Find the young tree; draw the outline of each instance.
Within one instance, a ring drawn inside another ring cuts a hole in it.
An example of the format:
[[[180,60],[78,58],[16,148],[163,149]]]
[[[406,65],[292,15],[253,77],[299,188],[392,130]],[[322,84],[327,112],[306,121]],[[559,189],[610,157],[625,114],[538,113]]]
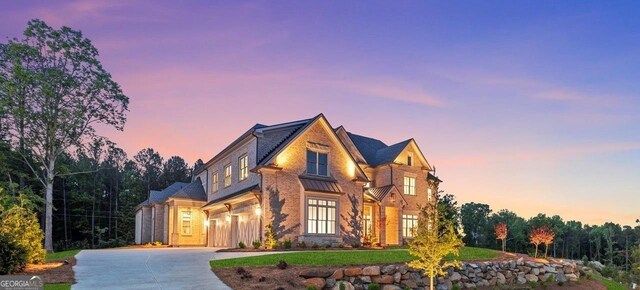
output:
[[[549,245],[553,243],[555,235],[554,231],[549,228],[546,228],[546,231],[543,233],[542,238],[542,242],[545,246],[545,258],[549,257],[548,256],[548,251]]]
[[[0,103],[7,104],[2,121],[7,134],[16,147],[30,149],[29,151],[20,151],[31,170],[45,188],[45,250],[53,251],[52,231],[54,178],[58,175],[56,169],[56,162],[59,156],[72,147],[81,147],[84,141],[95,136],[95,124],[102,124],[122,130],[126,119],[125,113],[128,108],[128,99],[117,84],[97,59],[98,52],[89,39],[83,37],[82,32],[66,27],[56,30],[40,20],[32,20],[28,22],[23,39],[12,39],[1,45],[0,62]],[[29,162],[31,156],[37,162]]]
[[[495,227],[495,234],[497,239],[501,240],[502,250],[504,253],[506,246],[506,240],[508,233],[508,229],[506,224],[502,222],[499,222]]]
[[[442,195],[445,191],[439,191],[437,197],[438,211],[438,215],[441,221],[444,221],[440,224],[445,225],[449,222],[453,225],[455,233],[460,235],[460,209],[457,205],[457,202],[452,194],[446,194]]]
[[[539,244],[545,244],[546,240],[547,242],[549,237],[549,232],[552,232],[551,231],[548,226],[539,226],[541,227],[536,227],[531,230],[529,237],[530,243],[534,245],[535,247],[535,251],[534,258],[537,258]],[[551,238],[552,242],[553,238]]]
[[[409,244],[409,253],[417,258],[407,264],[411,267],[423,270],[430,279],[430,290],[434,289],[434,280],[436,276],[446,274],[445,268],[452,266],[459,266],[460,262],[456,260],[446,261],[441,261],[448,254],[458,255],[460,248],[464,245],[460,239],[456,234],[451,223],[443,227],[439,225],[439,221],[436,204],[429,204],[422,208],[419,215],[417,228],[413,228],[414,234],[414,238]]]

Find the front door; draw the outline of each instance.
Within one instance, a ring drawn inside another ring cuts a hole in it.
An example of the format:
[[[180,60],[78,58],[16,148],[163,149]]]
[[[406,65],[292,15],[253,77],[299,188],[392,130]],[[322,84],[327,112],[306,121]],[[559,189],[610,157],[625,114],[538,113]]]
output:
[[[396,207],[385,207],[385,218],[386,222],[385,231],[385,240],[387,245],[399,245],[399,209]]]

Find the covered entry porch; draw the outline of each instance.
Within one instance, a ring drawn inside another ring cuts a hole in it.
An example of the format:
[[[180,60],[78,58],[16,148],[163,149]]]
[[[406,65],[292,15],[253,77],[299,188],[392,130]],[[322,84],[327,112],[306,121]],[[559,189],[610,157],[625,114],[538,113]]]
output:
[[[365,191],[363,210],[363,241],[372,245],[388,246],[389,245],[399,245],[403,244],[403,208],[407,203],[398,190],[394,185],[388,185],[380,187],[370,188]]]

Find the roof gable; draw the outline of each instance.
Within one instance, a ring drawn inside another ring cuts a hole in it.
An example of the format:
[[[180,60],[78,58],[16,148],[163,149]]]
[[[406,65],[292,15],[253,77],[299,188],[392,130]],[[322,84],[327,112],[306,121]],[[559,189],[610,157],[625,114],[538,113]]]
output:
[[[287,138],[281,142],[281,144],[274,149],[271,153],[258,163],[258,166],[273,164],[278,154],[283,151],[295,140],[304,134],[311,127],[319,122],[325,128],[325,132],[341,146],[339,146],[350,159],[353,163],[356,171],[356,175],[359,179],[368,180],[364,172],[357,163],[353,156],[339,137],[338,137],[328,121],[322,113],[311,119],[309,119],[308,122],[298,129]]]

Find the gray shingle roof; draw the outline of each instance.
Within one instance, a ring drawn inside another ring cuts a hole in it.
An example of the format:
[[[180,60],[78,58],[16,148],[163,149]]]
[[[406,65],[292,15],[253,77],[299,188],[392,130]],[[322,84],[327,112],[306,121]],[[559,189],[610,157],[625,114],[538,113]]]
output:
[[[150,198],[144,201],[137,206],[146,206],[163,202],[167,200],[168,198],[179,190],[188,185],[188,183],[180,182],[175,182],[166,188],[160,191],[156,191],[154,190],[150,191]]]
[[[369,165],[374,166],[393,162],[402,151],[411,141],[410,139],[388,146],[380,140],[348,132],[348,136],[356,147],[358,149]]]
[[[170,198],[180,198],[189,199],[197,201],[207,201],[207,197],[199,177],[192,182],[186,186],[174,193]]]

